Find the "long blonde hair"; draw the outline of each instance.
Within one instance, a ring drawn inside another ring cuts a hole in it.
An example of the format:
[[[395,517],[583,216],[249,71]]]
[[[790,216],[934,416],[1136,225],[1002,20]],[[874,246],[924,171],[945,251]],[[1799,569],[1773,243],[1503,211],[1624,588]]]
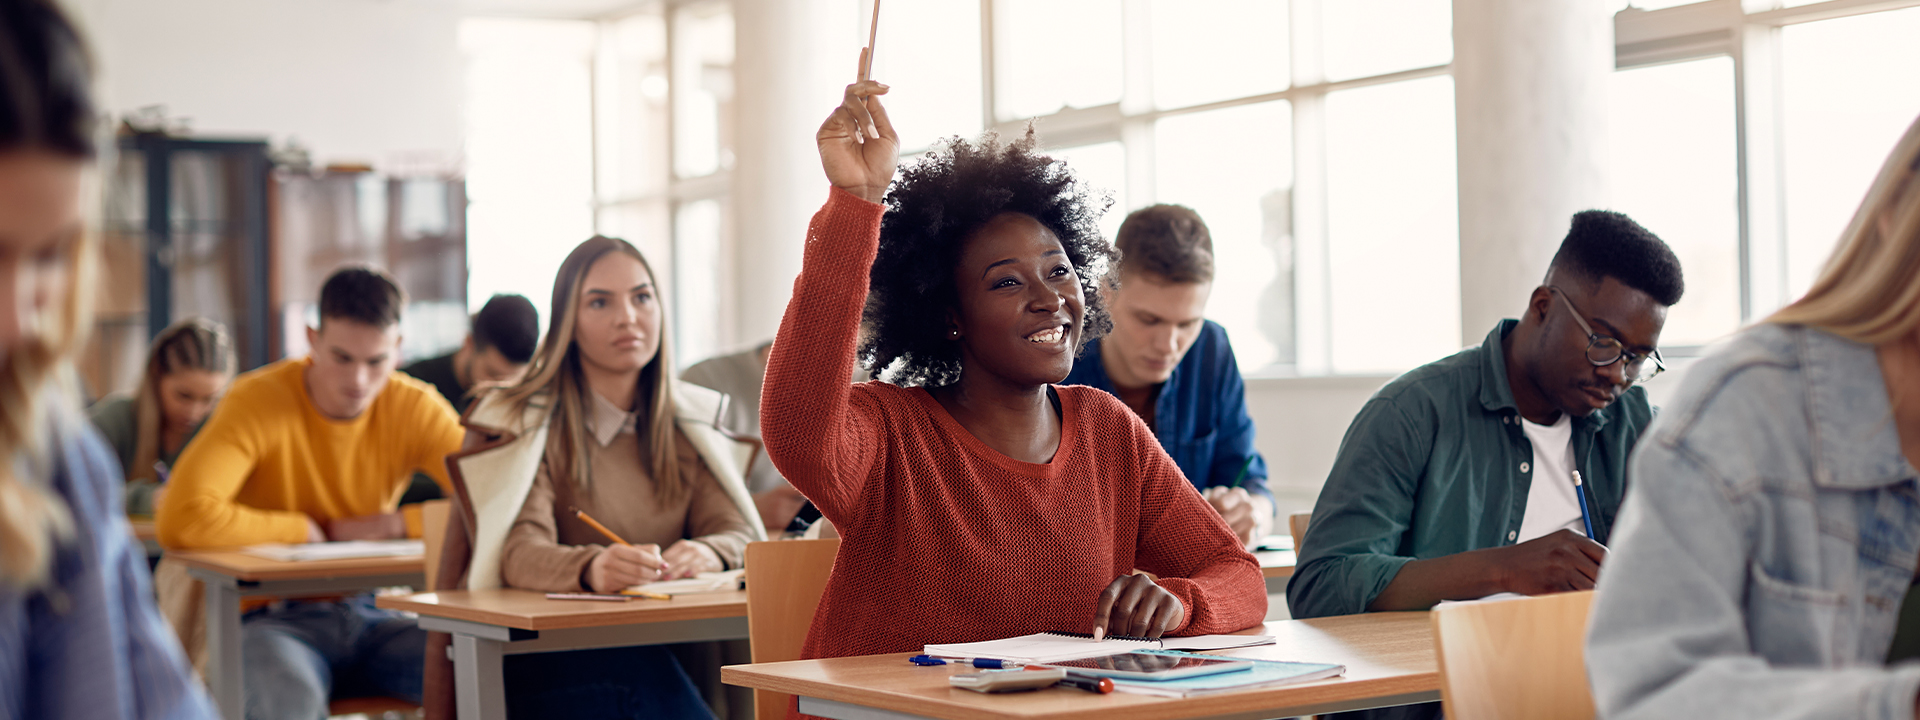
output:
[[[591,404],[574,335],[578,317],[580,285],[593,264],[610,253],[620,253],[638,260],[653,280],[657,299],[661,297],[658,277],[640,250],[623,240],[596,235],[577,246],[562,263],[555,279],[550,310],[553,320],[521,383],[498,391],[511,417],[522,417],[529,406],[544,398],[550,405],[546,460],[552,478],[567,477],[582,487],[591,482],[586,421]],[[690,483],[680,475],[675,448],[675,409],[672,392],[673,377],[666,305],[660,302],[659,350],[638,376],[636,397],[642,401],[643,460],[649,460],[657,499],[673,502],[688,492]]]
[[[1920,329],[1920,181],[1920,119],[1916,119],[1891,153],[1808,294],[1767,318],[1764,322],[1811,326],[1866,344],[1882,345]]]
[[[0,357],[0,583],[31,590],[47,579],[55,545],[73,534],[73,522],[69,507],[56,495],[29,478],[44,473],[56,417],[77,417],[77,391],[71,358],[87,340],[97,252],[93,235],[83,231],[59,249],[69,273],[62,297],[55,298],[34,327]],[[0,105],[8,114],[0,124],[0,153],[22,150],[44,151],[79,162],[95,156],[94,109],[90,94],[91,61],[72,23],[50,2],[0,3],[0,90],[11,102]]]
[[[174,372],[192,370],[221,374],[233,373],[235,357],[228,335],[221,323],[198,317],[179,321],[165,329],[153,340],[134,399],[137,438],[131,466],[124,469],[128,481],[154,478],[154,466],[158,458],[162,431],[161,403],[159,398],[161,380]]]

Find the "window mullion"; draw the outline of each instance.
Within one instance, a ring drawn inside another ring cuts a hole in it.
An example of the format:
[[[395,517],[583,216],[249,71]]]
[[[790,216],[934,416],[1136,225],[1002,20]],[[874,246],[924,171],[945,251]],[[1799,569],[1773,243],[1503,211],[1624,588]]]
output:
[[[1783,155],[1781,151],[1780,102],[1779,29],[1775,26],[1741,23],[1735,54],[1735,91],[1740,249],[1741,321],[1746,324],[1786,304],[1788,289],[1784,213]]]
[[[1308,88],[1292,98],[1295,176],[1292,211],[1295,283],[1295,371],[1301,375],[1323,375],[1332,372],[1331,273],[1327,220],[1327,181],[1324,113],[1325,101],[1319,0],[1293,0],[1291,15],[1291,53],[1292,83],[1295,88]]]

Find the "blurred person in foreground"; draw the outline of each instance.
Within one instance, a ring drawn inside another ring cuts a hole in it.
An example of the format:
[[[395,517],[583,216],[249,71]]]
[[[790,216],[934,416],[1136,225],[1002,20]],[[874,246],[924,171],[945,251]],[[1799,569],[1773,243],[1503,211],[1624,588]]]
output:
[[[1805,296],[1722,344],[1693,367],[1633,458],[1634,481],[1593,607],[1586,656],[1597,708],[1606,718],[1914,718],[1920,702],[1920,520],[1920,329],[1920,122],[1913,124],[1890,155],[1817,280]]]
[[[85,338],[97,248],[82,226],[82,185],[95,154],[95,109],[90,96],[90,61],[75,29],[56,7],[43,0],[0,0],[0,457],[0,661],[0,720],[198,719],[215,717],[209,698],[189,673],[184,656],[155,607],[146,562],[123,519],[119,464],[80,411],[72,360]]]

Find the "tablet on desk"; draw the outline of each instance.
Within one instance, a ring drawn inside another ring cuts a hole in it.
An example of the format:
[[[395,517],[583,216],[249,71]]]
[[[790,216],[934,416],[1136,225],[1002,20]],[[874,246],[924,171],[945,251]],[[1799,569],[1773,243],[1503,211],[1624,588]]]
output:
[[[1167,680],[1249,670],[1254,666],[1250,661],[1227,658],[1180,656],[1134,652],[1105,656],[1046,663],[1047,667],[1061,668],[1078,674],[1137,680]]]

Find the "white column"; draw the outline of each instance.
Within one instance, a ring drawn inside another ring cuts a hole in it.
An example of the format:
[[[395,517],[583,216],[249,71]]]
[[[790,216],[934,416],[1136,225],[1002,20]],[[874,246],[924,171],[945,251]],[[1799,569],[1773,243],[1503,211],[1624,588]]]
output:
[[[843,87],[854,80],[859,50],[866,43],[860,0],[734,0],[737,133],[731,191],[734,229],[735,346],[741,346],[773,338],[799,269],[807,222],[827,197],[829,186],[821,170],[812,135],[839,101]]]
[[[1604,0],[1453,0],[1458,151],[1462,344],[1478,344],[1498,319],[1518,316],[1565,235],[1573,212],[1606,206],[1607,89],[1613,66],[1613,23]]]

